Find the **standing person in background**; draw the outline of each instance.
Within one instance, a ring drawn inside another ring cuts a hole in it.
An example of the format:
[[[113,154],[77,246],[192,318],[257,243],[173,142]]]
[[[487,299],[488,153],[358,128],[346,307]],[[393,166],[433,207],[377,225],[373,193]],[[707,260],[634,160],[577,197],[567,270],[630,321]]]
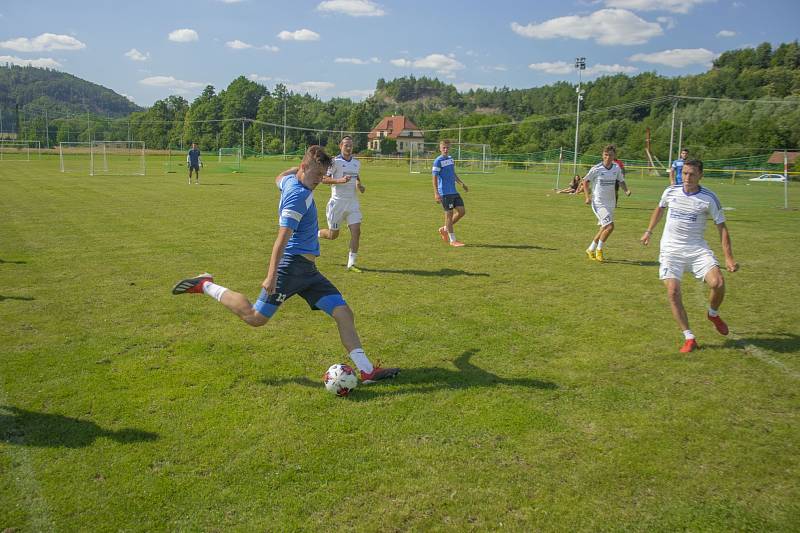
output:
[[[681,185],[683,181],[682,178],[682,170],[686,160],[689,154],[688,150],[684,148],[680,152],[680,158],[672,162],[670,169],[670,185]]]
[[[197,143],[192,143],[191,148],[188,152],[187,157],[187,164],[189,172],[188,179],[190,186],[192,182],[192,172],[194,169],[195,175],[195,183],[199,185],[199,173],[202,162],[201,161],[201,155],[200,151],[197,147]]]
[[[614,161],[616,157],[616,146],[607,144],[603,151],[603,161],[593,167],[583,178],[585,203],[591,206],[600,227],[586,251],[588,257],[599,262],[603,262],[604,258],[603,246],[614,230],[614,212],[616,205],[614,190],[614,184],[618,181],[628,197],[631,193],[626,184],[621,169]]]
[[[454,247],[461,247],[465,244],[457,240],[454,231],[454,226],[465,214],[464,202],[456,188],[456,183],[460,183],[466,193],[469,189],[467,185],[458,177],[455,171],[455,162],[449,154],[450,140],[442,140],[439,145],[440,155],[434,160],[432,170],[432,181],[435,201],[441,204],[445,212],[445,225],[438,230],[442,239]]]

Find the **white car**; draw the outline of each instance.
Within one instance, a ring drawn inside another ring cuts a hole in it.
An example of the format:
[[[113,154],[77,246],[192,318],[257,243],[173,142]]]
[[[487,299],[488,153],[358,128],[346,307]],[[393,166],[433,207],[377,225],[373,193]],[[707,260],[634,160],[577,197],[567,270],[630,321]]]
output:
[[[767,174],[763,174],[757,177],[749,179],[749,181],[760,182],[764,181],[773,182],[783,182],[787,180],[782,174],[775,174],[769,173]]]

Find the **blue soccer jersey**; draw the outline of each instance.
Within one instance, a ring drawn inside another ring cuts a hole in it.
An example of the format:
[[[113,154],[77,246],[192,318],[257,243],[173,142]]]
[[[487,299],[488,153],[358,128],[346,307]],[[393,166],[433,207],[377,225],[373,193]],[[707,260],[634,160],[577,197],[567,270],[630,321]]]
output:
[[[281,196],[279,204],[279,226],[291,228],[293,233],[285,249],[284,255],[293,255],[308,254],[316,256],[320,256],[320,249],[318,235],[318,218],[317,211],[313,196],[313,191],[302,185],[295,175],[288,175],[283,178],[280,183]]]
[[[686,160],[679,158],[672,163],[672,167],[676,173],[674,174],[675,180],[675,184],[678,185],[682,184],[682,169]]]
[[[437,177],[437,186],[438,192],[441,196],[448,195],[457,194],[455,182],[456,175],[454,159],[450,156],[444,156],[440,155],[433,161],[432,174]]]
[[[187,160],[192,167],[199,167],[200,157],[201,154],[199,149],[190,149],[187,156]]]

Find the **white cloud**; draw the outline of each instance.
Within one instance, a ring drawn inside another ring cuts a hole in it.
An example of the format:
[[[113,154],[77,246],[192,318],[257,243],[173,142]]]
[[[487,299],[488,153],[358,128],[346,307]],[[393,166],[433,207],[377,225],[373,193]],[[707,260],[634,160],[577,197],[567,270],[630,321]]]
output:
[[[312,30],[306,29],[302,29],[292,32],[284,30],[280,32],[277,36],[279,39],[289,41],[287,40],[304,41],[316,41],[320,39],[320,35]]]
[[[666,27],[667,30],[673,29],[677,26],[677,22],[675,18],[666,16],[660,16],[656,18],[659,23]]]
[[[514,32],[524,37],[540,39],[567,38],[573,38],[582,40],[593,39],[599,44],[606,45],[624,45],[645,44],[649,39],[664,34],[660,24],[645,21],[630,11],[619,9],[603,9],[586,16],[568,16],[551,19],[539,24],[530,24],[523,26],[513,21],[511,27]]]
[[[289,83],[286,84],[287,88],[293,91],[304,93],[314,93],[325,92],[335,87],[335,83],[324,81],[307,81],[295,84]]]
[[[240,40],[236,39],[236,40],[225,42],[225,46],[232,49],[239,50],[253,48],[253,45],[244,42]]]
[[[251,74],[247,76],[251,81],[264,82],[271,81],[272,79],[271,77],[259,75],[254,73]]]
[[[529,65],[530,69],[550,74],[559,75],[564,75],[577,73],[573,63],[569,63],[562,61],[548,62],[533,63]],[[632,66],[597,64],[587,68],[583,71],[582,75],[586,77],[592,77],[600,75],[621,73],[630,74],[636,72],[638,69]]]
[[[686,14],[695,6],[711,0],[605,0],[605,5],[609,7],[627,9],[639,11],[667,11],[677,13]]]
[[[340,92],[338,96],[345,98],[350,98],[354,100],[361,100],[369,97],[374,93],[374,89],[365,89],[363,90],[351,90]]]
[[[192,29],[188,29],[184,28],[175,30],[169,33],[168,38],[170,41],[177,42],[191,42],[199,40],[199,36],[197,32]]]
[[[416,59],[412,61],[405,59],[396,59],[390,60],[391,64],[398,67],[407,68],[411,67],[421,69],[426,69],[433,70],[448,77],[454,77],[457,70],[465,69],[465,65],[456,60],[454,57],[435,53],[422,58]]]
[[[672,49],[648,54],[644,53],[635,54],[628,59],[634,61],[665,65],[671,67],[680,68],[695,64],[707,66],[711,66],[711,61],[719,55],[703,48],[695,49]]]
[[[148,60],[150,57],[150,52],[145,53],[139,52],[136,48],[132,48],[127,52],[124,55],[133,61],[143,62]]]
[[[207,86],[208,83],[179,80],[172,76],[154,76],[140,80],[139,83],[146,86],[155,87],[166,88],[180,94],[184,94],[192,90]]]
[[[349,64],[360,65],[375,64],[380,63],[380,59],[376,57],[372,57],[368,59],[352,58],[342,58],[338,57],[333,61],[336,63]]]
[[[467,92],[471,90],[480,89],[488,89],[493,87],[489,85],[486,85],[467,82],[454,83],[455,88],[460,92]]]
[[[260,47],[259,48],[259,49],[264,50],[271,52],[277,52],[281,49],[279,47],[270,45],[264,45]]]
[[[737,35],[735,31],[727,30],[722,30],[716,34],[716,37],[723,38],[733,37]]]
[[[331,12],[340,13],[355,17],[368,17],[381,16],[385,15],[385,11],[380,6],[369,0],[325,0],[318,5],[316,9],[323,12]]]
[[[24,59],[14,56],[0,55],[0,65],[4,65],[6,63],[23,66],[31,66],[41,68],[58,68],[62,66],[59,62],[51,58]]]
[[[86,45],[72,36],[49,33],[44,33],[31,39],[25,37],[21,37],[0,42],[0,48],[4,48],[14,50],[20,52],[36,52],[60,50],[67,50],[71,51],[83,49]]]

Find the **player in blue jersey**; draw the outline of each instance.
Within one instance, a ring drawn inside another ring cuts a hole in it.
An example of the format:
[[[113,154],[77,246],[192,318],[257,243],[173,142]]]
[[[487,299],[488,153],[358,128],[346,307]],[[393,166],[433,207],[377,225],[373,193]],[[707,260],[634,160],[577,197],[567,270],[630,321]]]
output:
[[[365,354],[355,327],[353,313],[336,287],[317,270],[315,260],[320,254],[317,211],[312,192],[322,180],[332,161],[321,146],[311,146],[298,167],[287,170],[276,178],[276,184],[281,191],[279,207],[279,231],[272,249],[267,275],[262,284],[261,294],[254,305],[245,296],[214,283],[213,275],[206,273],[179,281],[172,290],[173,294],[204,293],[217,300],[249,325],[256,327],[265,325],[284,301],[298,293],[313,310],[323,310],[335,320],[341,340],[359,371],[363,384],[393,377],[400,371],[396,368],[380,368],[372,364]]]
[[[456,183],[460,183],[465,192],[469,191],[468,187],[458,176],[455,171],[455,162],[449,154],[450,140],[442,140],[439,145],[440,155],[434,160],[432,170],[432,180],[435,202],[441,204],[445,212],[445,225],[438,230],[441,238],[451,246],[461,247],[465,244],[457,240],[454,231],[454,226],[465,214],[464,203],[456,188]]]
[[[703,162],[698,160],[687,160],[683,166],[683,185],[672,185],[665,190],[658,205],[653,212],[647,229],[640,240],[645,245],[649,244],[652,232],[667,208],[667,220],[661,240],[659,259],[659,277],[665,284],[673,316],[684,334],[685,341],[679,351],[683,353],[694,351],[698,346],[694,335],[689,326],[687,314],[682,302],[681,289],[681,278],[685,270],[691,270],[697,279],[702,279],[710,288],[709,304],[707,316],[720,334],[727,335],[730,329],[718,314],[725,295],[724,279],[718,262],[704,237],[706,220],[709,216],[714,222],[719,232],[727,271],[736,272],[739,267],[733,256],[730,238],[721,204],[715,194],[699,185],[703,171]]]
[[[201,155],[200,151],[197,147],[197,143],[192,143],[191,148],[187,155],[187,164],[189,172],[188,179],[190,186],[191,184],[192,173],[194,169],[195,174],[196,184],[199,184],[199,173],[201,165]]]
[[[671,185],[681,185],[683,181],[682,180],[682,170],[686,160],[687,160],[689,154],[688,150],[684,148],[680,152],[680,158],[673,161],[670,168],[670,172],[669,176]]]

